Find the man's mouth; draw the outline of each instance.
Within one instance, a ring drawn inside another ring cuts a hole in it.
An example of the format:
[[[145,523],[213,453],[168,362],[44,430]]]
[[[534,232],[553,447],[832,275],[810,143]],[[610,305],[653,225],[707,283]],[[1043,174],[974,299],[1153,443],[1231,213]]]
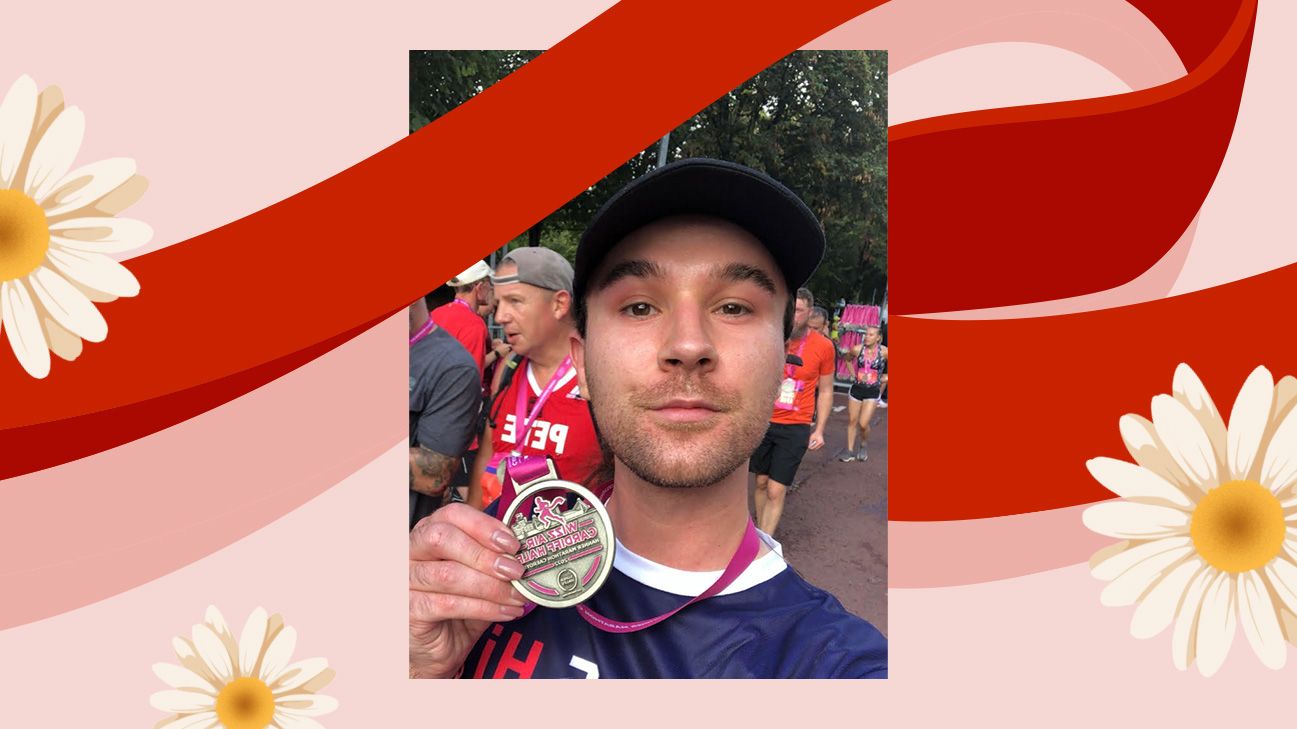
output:
[[[711,417],[722,409],[708,400],[688,398],[674,398],[652,405],[649,409],[658,417],[668,422],[677,423],[689,423],[698,422]]]

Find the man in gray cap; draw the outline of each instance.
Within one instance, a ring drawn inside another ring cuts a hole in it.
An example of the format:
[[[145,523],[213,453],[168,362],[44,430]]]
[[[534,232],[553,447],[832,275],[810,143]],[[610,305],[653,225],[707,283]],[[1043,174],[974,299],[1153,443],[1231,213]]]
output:
[[[587,405],[576,382],[576,373],[570,358],[570,340],[575,330],[572,309],[573,268],[559,253],[543,247],[527,247],[508,252],[492,277],[497,301],[496,322],[501,325],[516,356],[499,369],[492,390],[488,417],[470,479],[467,504],[483,509],[501,493],[496,471],[500,460],[511,454],[552,458],[563,478],[580,483],[588,480],[603,460]]]

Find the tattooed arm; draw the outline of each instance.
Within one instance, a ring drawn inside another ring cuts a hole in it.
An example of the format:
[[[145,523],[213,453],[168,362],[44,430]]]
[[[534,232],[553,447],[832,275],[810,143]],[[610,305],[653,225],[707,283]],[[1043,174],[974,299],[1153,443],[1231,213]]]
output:
[[[421,446],[410,447],[409,459],[410,471],[409,488],[423,494],[436,497],[442,495],[448,485],[459,462],[457,457],[449,456],[433,451]]]

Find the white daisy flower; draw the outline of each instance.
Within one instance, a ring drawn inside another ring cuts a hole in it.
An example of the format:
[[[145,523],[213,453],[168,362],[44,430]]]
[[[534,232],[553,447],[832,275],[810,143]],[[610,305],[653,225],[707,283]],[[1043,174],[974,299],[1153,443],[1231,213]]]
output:
[[[85,125],[83,113],[76,107],[65,107],[60,89],[52,86],[39,93],[33,79],[24,75],[14,83],[0,104],[0,326],[21,366],[33,377],[44,378],[50,371],[50,351],[69,362],[80,355],[83,341],[100,342],[106,337],[107,323],[94,305],[138,294],[139,285],[133,274],[107,254],[123,252],[145,244],[152,237],[151,227],[139,221],[114,216],[141,196],[148,182],[137,174],[134,160],[123,158],[108,159],[69,170],[81,146]]]
[[[174,714],[156,725],[156,729],[267,729],[323,729],[312,717],[336,710],[338,701],[315,693],[331,681],[334,674],[323,657],[288,663],[297,640],[294,629],[286,626],[279,615],[269,616],[260,606],[251,613],[237,641],[216,607],[208,607],[204,623],[193,626],[192,639],[177,637],[172,643],[182,665],[158,663],[152,669],[171,689],[152,694],[151,706]]]
[[[1174,374],[1173,395],[1157,395],[1152,401],[1152,421],[1130,413],[1120,419],[1120,433],[1135,463],[1100,457],[1086,462],[1091,474],[1105,487],[1123,498],[1091,506],[1083,514],[1084,524],[1094,532],[1125,540],[1097,552],[1091,560],[1092,574],[1108,582],[1100,602],[1113,607],[1136,604],[1130,630],[1136,638],[1152,637],[1172,625],[1172,662],[1182,671],[1195,662],[1203,676],[1213,675],[1224,662],[1239,624],[1262,664],[1277,670],[1286,662],[1286,642],[1297,642],[1297,443],[1297,380],[1288,375],[1276,384],[1267,368],[1259,367],[1246,379],[1230,413],[1228,429],[1197,375],[1183,363]]]

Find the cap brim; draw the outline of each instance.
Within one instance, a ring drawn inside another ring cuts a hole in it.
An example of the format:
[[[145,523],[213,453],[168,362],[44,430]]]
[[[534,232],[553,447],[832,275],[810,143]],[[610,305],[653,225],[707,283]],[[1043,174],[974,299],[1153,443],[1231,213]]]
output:
[[[790,292],[803,285],[819,265],[825,250],[824,232],[816,216],[791,190],[767,175],[735,163],[705,158],[690,158],[656,169],[624,187],[600,209],[581,238],[575,258],[574,295],[579,300],[583,297],[587,280],[597,269],[609,250],[630,233],[654,221],[671,216],[691,214],[715,216],[729,221],[748,231],[768,249],[783,275]]]

